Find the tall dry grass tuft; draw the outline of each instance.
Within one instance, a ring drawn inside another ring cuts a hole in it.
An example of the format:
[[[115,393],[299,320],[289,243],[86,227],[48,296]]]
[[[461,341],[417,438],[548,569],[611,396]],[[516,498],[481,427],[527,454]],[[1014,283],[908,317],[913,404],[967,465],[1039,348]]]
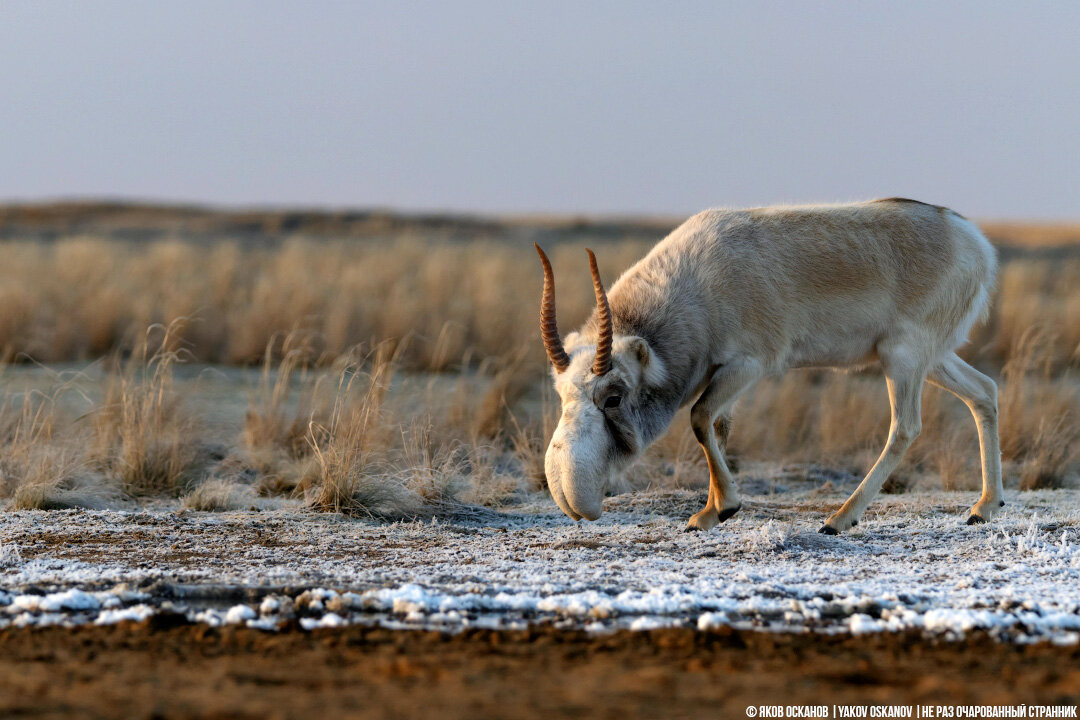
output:
[[[66,422],[58,408],[58,399],[70,389],[64,384],[49,395],[37,392],[6,396],[0,402],[0,498],[7,498],[7,508],[15,510],[81,507],[101,507],[120,500],[117,490],[108,486],[104,478],[94,472],[86,455],[86,435],[81,428]]]
[[[544,462],[547,447],[558,423],[558,402],[551,387],[545,382],[542,386],[539,417],[532,421],[523,421],[515,415],[510,414],[507,432],[511,446],[520,466],[526,486],[533,490],[544,490],[548,487]]]
[[[93,415],[94,439],[90,457],[102,471],[117,478],[124,492],[133,496],[178,495],[193,478],[201,459],[200,425],[174,387],[173,368],[182,356],[178,336],[183,321],[179,320],[167,327],[152,326],[134,355],[123,362],[120,371],[108,380],[102,405]]]
[[[407,429],[403,429],[403,439],[399,471],[403,474],[406,488],[416,496],[424,507],[439,507],[457,503],[461,493],[465,492],[474,478],[468,477],[473,468],[470,462],[470,453],[462,443],[442,443],[432,436],[432,429],[430,425],[418,423]]]
[[[1023,490],[1028,490],[1064,487],[1067,474],[1080,457],[1077,445],[1079,434],[1075,424],[1078,416],[1075,411],[1055,419],[1041,418],[1031,443],[1031,450],[1024,459],[1020,470],[1019,487]]]
[[[1034,326],[1017,338],[1002,372],[1002,386],[999,398],[999,429],[1003,459],[1021,463],[1021,486],[1026,489],[1061,486],[1070,468],[1080,457],[1080,386],[1054,373],[1054,355],[1046,349],[1055,346],[1055,336],[1044,326]]]
[[[999,363],[1009,362],[1015,351],[1024,349],[1025,337],[1033,327],[1052,328],[1053,333],[1043,338],[1039,349],[1040,358],[1056,373],[1068,367],[1080,367],[1080,260],[1068,259],[1058,262],[1039,260],[1017,260],[1004,264],[1000,269],[996,294],[992,304],[990,322],[975,331],[970,353],[982,354]]]
[[[13,399],[7,396],[0,410],[0,437],[3,441],[3,451],[0,455],[0,495],[8,498],[11,509],[31,509],[48,507],[47,497],[75,473],[69,454],[54,451],[51,443],[54,426],[54,404],[51,398],[33,396],[22,399],[21,407],[14,408],[9,405]]]
[[[365,367],[363,362],[351,359],[340,368],[334,401],[325,424],[310,419],[308,437],[314,462],[311,474],[304,478],[311,505],[318,510],[383,517],[410,515],[419,511],[420,503],[400,477],[390,473],[385,450],[388,446],[389,426],[382,419],[383,405],[395,370],[392,346],[381,344]]]
[[[512,418],[512,408],[534,387],[536,376],[526,370],[524,361],[528,351],[521,349],[495,361],[487,361],[481,365],[479,372],[491,377],[490,381],[476,403],[468,402],[466,398],[460,398],[455,408],[462,416],[459,420],[467,423],[473,441],[492,440],[500,436],[506,429]]]
[[[313,354],[307,336],[289,333],[280,344],[280,352],[276,338],[266,347],[260,380],[246,416],[242,434],[242,445],[251,450],[285,447],[295,456],[305,455],[307,427],[299,418],[304,414],[302,406],[298,412],[290,412],[288,405],[294,380],[299,375],[302,383],[306,376]]]
[[[509,417],[505,403],[509,389],[523,383],[514,377],[516,365],[512,360],[490,376],[462,374],[453,383],[433,377],[418,389],[415,377],[396,382],[397,359],[405,346],[386,342],[367,354],[358,350],[340,359],[331,373],[312,372],[296,391],[310,399],[287,411],[281,398],[287,391],[269,392],[265,408],[275,409],[278,428],[306,427],[306,453],[284,451],[292,445],[292,432],[261,433],[259,446],[268,451],[277,446],[280,465],[271,472],[297,477],[296,489],[273,485],[261,477],[255,485],[264,493],[292,491],[317,510],[381,518],[406,518],[437,513],[469,513],[476,505],[499,506],[526,489],[522,477],[510,467],[507,427],[500,418]],[[250,428],[243,435],[251,441],[256,433]],[[265,428],[268,423],[260,419],[255,428]],[[497,408],[485,417],[483,409]],[[266,468],[255,468],[260,475],[267,472]],[[278,381],[287,373],[279,371]],[[255,415],[249,412],[248,424]]]
[[[261,376],[246,413],[239,443],[244,462],[256,472],[259,478],[259,492],[265,495],[276,495],[292,492],[300,482],[304,471],[303,461],[311,455],[312,445],[309,439],[313,427],[322,427],[327,410],[318,402],[310,366],[316,362],[311,334],[292,332],[279,341],[275,338],[266,348]]]

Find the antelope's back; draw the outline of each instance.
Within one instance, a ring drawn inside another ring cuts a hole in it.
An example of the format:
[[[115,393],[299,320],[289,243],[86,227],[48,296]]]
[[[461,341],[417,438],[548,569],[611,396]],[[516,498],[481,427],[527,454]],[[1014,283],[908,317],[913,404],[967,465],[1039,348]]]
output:
[[[657,277],[680,278],[679,287],[702,287],[702,308],[718,331],[747,333],[763,355],[784,356],[806,336],[816,337],[815,344],[845,343],[853,336],[882,337],[904,323],[923,327],[938,338],[936,345],[959,344],[986,305],[996,267],[994,249],[973,223],[947,208],[901,198],[839,205],[765,207],[746,210],[709,210],[694,216],[661,242],[634,270],[655,282]]]

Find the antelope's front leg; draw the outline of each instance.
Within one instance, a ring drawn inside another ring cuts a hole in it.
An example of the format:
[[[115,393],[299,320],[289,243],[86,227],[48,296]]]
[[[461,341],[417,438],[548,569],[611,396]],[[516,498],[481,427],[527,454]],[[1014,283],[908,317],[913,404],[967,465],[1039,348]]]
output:
[[[724,450],[727,446],[730,418],[722,414],[713,425],[716,408],[727,406],[745,385],[715,381],[701,396],[690,411],[690,423],[708,462],[708,497],[704,510],[692,516],[686,527],[687,531],[696,530],[711,530],[739,511],[742,501],[724,459]]]
[[[693,430],[706,455],[710,471],[709,494],[705,508],[691,517],[686,528],[687,531],[709,530],[733,516],[741,507],[741,500],[724,458],[724,452],[730,427],[730,418],[720,417],[714,426],[706,422],[702,431],[696,423]]]

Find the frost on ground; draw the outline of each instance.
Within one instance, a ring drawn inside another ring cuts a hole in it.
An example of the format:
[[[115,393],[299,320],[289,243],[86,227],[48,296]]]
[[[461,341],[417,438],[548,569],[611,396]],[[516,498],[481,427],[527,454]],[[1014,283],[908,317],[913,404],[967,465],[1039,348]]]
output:
[[[1080,495],[1070,490],[1009,493],[1004,515],[987,526],[963,524],[973,493],[920,493],[882,498],[853,532],[833,538],[815,531],[844,493],[812,490],[750,497],[739,514],[710,533],[683,533],[686,518],[704,502],[704,493],[687,491],[628,494],[609,499],[600,522],[574,525],[548,501],[506,512],[392,525],[320,514],[289,512],[206,513],[185,511],[31,511],[0,514],[0,625],[107,623],[145,619],[155,613],[216,625],[241,624],[272,630],[294,620],[306,629],[364,622],[397,627],[518,627],[539,621],[603,632],[615,628],[648,629],[674,625],[709,629],[727,625],[773,631],[884,632],[915,629],[956,638],[976,628],[1019,643],[1043,638],[1062,643],[1080,642]]]

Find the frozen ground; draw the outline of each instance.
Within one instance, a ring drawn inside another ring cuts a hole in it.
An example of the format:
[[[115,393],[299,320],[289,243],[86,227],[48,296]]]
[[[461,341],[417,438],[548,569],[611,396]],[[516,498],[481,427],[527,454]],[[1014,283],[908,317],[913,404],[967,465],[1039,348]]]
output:
[[[1080,642],[1080,494],[1073,490],[1008,493],[1005,514],[989,525],[971,527],[962,524],[975,493],[920,493],[883,497],[854,531],[834,538],[815,531],[846,490],[816,481],[788,488],[783,494],[751,494],[739,515],[708,534],[683,533],[686,518],[703,504],[704,492],[681,491],[628,494],[608,499],[600,522],[575,525],[549,501],[505,512],[391,525],[302,512],[199,513],[164,510],[11,512],[0,514],[0,625],[102,623],[177,613],[208,624],[241,623],[271,629],[296,619],[305,628],[351,623],[380,623],[393,627],[519,626],[540,621],[601,631],[618,627],[642,629],[674,625],[710,628],[727,624],[773,631],[884,632],[913,628],[954,637],[978,628],[1019,643],[1042,638],[1068,644]]]

